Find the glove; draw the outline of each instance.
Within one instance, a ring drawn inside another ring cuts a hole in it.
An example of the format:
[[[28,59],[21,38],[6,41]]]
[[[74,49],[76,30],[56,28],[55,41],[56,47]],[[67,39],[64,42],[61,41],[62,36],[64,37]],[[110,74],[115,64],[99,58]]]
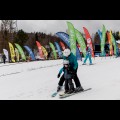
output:
[[[58,79],[60,76],[60,72],[57,77]]]

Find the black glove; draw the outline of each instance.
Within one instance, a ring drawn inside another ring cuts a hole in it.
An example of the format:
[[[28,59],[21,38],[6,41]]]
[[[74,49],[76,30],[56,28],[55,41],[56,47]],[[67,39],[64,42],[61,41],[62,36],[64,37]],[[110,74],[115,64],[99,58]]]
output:
[[[60,76],[60,72],[57,77],[58,79]]]

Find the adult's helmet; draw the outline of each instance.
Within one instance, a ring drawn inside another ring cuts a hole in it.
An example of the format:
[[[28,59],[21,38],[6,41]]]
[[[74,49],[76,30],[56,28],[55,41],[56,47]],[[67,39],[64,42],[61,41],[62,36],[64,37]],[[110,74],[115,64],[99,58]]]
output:
[[[68,57],[69,56],[71,52],[70,49],[66,49],[63,51],[63,55],[66,57]]]

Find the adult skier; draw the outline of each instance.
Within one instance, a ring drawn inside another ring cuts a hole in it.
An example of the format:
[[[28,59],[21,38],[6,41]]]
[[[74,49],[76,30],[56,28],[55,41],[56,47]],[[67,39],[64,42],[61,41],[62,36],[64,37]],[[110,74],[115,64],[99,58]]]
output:
[[[71,53],[70,49],[65,49],[63,52],[63,60],[68,60],[69,62],[69,66],[73,74],[73,78],[75,82],[76,88],[75,87],[75,92],[83,91],[84,90],[81,85],[80,81],[77,75],[78,65],[77,59],[76,56],[74,56],[72,52]],[[60,78],[58,77],[62,76],[61,77],[59,83],[58,84],[57,91],[58,93],[61,89],[65,80],[64,74],[61,76],[61,72],[62,71],[60,71],[57,77]]]
[[[91,50],[88,44],[86,50],[86,55],[83,65],[87,65],[86,64],[87,59],[89,59],[89,64],[92,65],[92,61],[91,56],[92,52],[91,54]]]

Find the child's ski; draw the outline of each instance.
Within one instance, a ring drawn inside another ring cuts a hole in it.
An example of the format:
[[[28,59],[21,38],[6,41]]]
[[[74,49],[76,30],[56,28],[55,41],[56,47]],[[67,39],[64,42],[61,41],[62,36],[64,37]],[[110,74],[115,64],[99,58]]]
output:
[[[59,98],[64,98],[77,94],[84,92],[85,92],[92,89],[93,88],[87,88],[89,89],[85,89],[84,91],[77,92],[77,93],[65,94],[66,93],[59,94]]]
[[[57,97],[55,96],[59,93],[57,92],[54,93],[50,96],[53,97]]]

